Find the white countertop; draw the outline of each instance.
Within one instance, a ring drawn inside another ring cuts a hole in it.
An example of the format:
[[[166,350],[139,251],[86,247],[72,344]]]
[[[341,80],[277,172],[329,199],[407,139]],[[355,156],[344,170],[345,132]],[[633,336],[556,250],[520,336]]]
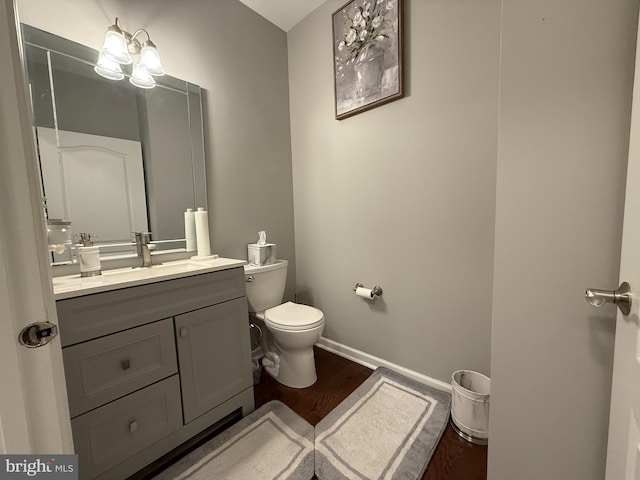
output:
[[[81,277],[79,273],[77,274],[52,278],[53,291],[56,300],[72,298],[85,295],[152,283],[233,268],[245,265],[246,261],[242,260],[222,258],[203,261],[184,260],[169,262],[149,267],[125,268],[103,271],[101,275],[90,277]]]

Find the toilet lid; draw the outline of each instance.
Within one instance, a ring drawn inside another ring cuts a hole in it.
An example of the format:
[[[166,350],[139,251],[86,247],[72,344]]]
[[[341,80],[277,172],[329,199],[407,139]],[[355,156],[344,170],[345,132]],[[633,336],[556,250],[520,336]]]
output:
[[[321,325],[324,321],[323,312],[313,307],[297,304],[292,302],[288,302],[265,311],[265,323],[279,329],[286,330],[306,330]]]

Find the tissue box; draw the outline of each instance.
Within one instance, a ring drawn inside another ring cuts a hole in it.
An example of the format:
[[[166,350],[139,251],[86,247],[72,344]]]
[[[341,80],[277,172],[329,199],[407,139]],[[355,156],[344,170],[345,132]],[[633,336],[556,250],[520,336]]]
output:
[[[276,259],[276,244],[270,243],[265,244],[248,244],[248,262],[250,265],[259,266],[269,265],[275,263]]]

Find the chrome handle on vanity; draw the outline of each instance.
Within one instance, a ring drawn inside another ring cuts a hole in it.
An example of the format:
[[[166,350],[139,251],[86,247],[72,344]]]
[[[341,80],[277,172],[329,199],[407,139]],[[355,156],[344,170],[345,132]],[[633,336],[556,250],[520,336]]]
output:
[[[585,300],[591,305],[595,307],[601,307],[607,303],[611,303],[617,305],[623,315],[629,315],[632,304],[632,297],[630,285],[626,282],[622,282],[617,290],[613,291],[594,289],[587,289],[585,293]]]
[[[254,276],[250,275],[246,275],[245,278],[245,282],[248,283],[254,282]]]

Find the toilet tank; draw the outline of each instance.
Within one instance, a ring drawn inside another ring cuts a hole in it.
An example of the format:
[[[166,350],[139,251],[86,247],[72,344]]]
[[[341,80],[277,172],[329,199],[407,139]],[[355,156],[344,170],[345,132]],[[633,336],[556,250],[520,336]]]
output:
[[[246,288],[247,298],[250,312],[261,312],[281,304],[283,297],[285,287],[288,262],[285,260],[278,260],[273,264],[262,266],[244,265],[245,272]]]

